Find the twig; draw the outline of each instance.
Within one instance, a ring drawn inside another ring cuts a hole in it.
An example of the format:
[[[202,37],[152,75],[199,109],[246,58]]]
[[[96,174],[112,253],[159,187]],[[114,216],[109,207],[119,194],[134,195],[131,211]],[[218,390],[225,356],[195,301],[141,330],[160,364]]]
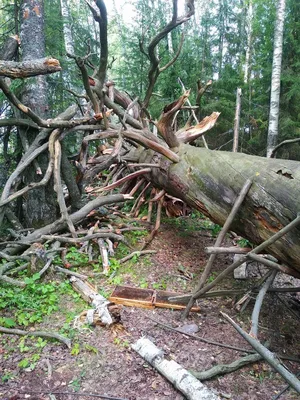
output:
[[[286,368],[282,366],[276,358],[275,354],[271,352],[256,339],[249,335],[226,314],[222,312],[220,312],[223,317],[235,328],[238,332],[253,348],[258,353],[286,380],[290,385],[292,387],[300,394],[300,382],[295,375],[289,372]]]
[[[125,182],[138,176],[151,173],[151,168],[145,168],[138,171],[132,173],[107,186],[99,189],[95,189],[93,192],[99,193],[100,192],[111,190],[119,186]]]
[[[71,340],[59,334],[50,332],[40,331],[26,331],[18,329],[13,329],[7,328],[0,326],[0,332],[8,334],[10,334],[22,336],[32,336],[43,337],[52,339],[56,339],[64,344],[69,348],[71,347]]]
[[[242,352],[251,353],[256,353],[252,350],[250,350],[243,348],[241,348],[236,346],[228,345],[224,343],[217,342],[206,339],[193,334],[185,333],[187,332],[182,332],[174,328],[169,325],[162,323],[153,318],[148,315],[144,314],[147,318],[151,320],[157,324],[169,330],[189,337],[195,340],[197,340],[208,344],[225,348]]]
[[[127,261],[132,258],[136,255],[139,257],[139,256],[147,254],[154,254],[158,252],[154,250],[143,250],[141,251],[135,251],[123,258],[119,260],[120,265],[121,264]]]

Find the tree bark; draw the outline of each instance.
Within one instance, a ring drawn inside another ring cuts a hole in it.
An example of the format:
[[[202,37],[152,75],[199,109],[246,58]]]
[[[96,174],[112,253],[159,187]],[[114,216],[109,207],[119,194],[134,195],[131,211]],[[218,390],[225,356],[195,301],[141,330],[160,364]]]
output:
[[[40,59],[45,57],[44,13],[44,5],[42,0],[24,0],[20,11],[21,29],[22,62],[29,62],[33,59]],[[28,227],[40,227],[55,220],[57,216],[57,207],[52,181],[47,186],[32,190],[24,200],[23,205],[24,218]],[[22,102],[42,118],[47,118],[48,111],[47,88],[47,84],[45,76],[38,76],[31,79],[26,85],[22,95]],[[25,171],[24,178],[25,184],[33,182],[39,181],[40,177],[35,168],[31,166]],[[28,140],[29,145],[33,142],[37,134],[37,130],[33,129],[19,131],[21,135]],[[48,161],[47,155],[41,155],[38,160],[42,174],[47,169]]]
[[[275,28],[274,39],[273,62],[272,68],[271,89],[270,107],[269,122],[268,132],[267,149],[267,157],[270,157],[277,143],[278,133],[279,110],[280,96],[280,87],[281,69],[282,57],[283,35],[284,24],[285,10],[285,0],[278,0],[277,7],[276,23]]]
[[[197,148],[181,143],[177,153],[181,160],[176,164],[172,164],[168,161],[163,161],[164,171],[153,170],[151,176],[154,183],[170,194],[183,200],[193,208],[198,210],[220,225],[224,224],[241,189],[247,179],[253,179],[253,184],[241,207],[232,223],[231,229],[249,240],[254,244],[259,244],[266,240],[296,218],[299,208],[299,194],[300,164],[294,161],[269,159],[238,153],[220,152]],[[300,271],[300,227],[296,227],[282,238],[268,248],[268,252],[282,262],[299,271]]]
[[[26,61],[22,62],[6,61],[0,61],[0,76],[4,76],[12,78],[24,78],[31,77],[39,75],[44,75],[57,72],[61,70],[60,64],[58,60],[51,58],[42,58],[42,59]]]

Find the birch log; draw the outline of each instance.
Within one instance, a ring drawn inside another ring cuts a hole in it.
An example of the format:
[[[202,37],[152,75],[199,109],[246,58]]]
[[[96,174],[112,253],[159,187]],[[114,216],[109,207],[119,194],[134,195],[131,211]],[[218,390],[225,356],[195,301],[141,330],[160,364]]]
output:
[[[210,390],[185,369],[173,360],[167,361],[169,360],[164,359],[163,351],[156,346],[147,338],[142,338],[132,345],[132,349],[134,350],[174,385],[178,390],[184,394],[188,400],[219,400],[220,398]]]

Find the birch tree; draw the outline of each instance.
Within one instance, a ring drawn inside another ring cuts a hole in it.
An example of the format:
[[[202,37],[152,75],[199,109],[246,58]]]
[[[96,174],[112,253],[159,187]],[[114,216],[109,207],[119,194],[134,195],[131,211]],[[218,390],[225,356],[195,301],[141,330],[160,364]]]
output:
[[[270,156],[273,150],[277,143],[278,133],[279,110],[280,94],[280,79],[281,75],[282,53],[283,37],[284,21],[286,0],[278,0],[277,9],[275,28],[274,38],[273,61],[272,69],[271,88],[270,108],[269,119],[268,133],[267,144],[267,157],[271,157]]]

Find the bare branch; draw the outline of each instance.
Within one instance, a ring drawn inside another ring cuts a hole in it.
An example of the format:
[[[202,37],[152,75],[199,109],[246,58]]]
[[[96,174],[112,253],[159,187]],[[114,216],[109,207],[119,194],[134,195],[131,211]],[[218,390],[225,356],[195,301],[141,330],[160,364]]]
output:
[[[51,74],[62,70],[62,69],[58,60],[49,57],[46,58],[28,61],[19,62],[9,61],[0,61],[0,76],[3,76],[11,78],[21,78],[34,77],[32,76]]]
[[[189,20],[194,13],[194,0],[190,0],[186,2],[186,15],[178,18],[178,13],[177,0],[173,0],[173,12],[171,20],[151,41],[148,47],[148,57],[151,64],[148,75],[149,84],[146,93],[143,103],[143,108],[147,108],[149,104],[150,99],[152,95],[155,84],[160,73],[175,62],[179,55],[182,45],[180,45],[177,53],[174,60],[170,61],[165,67],[159,67],[160,61],[156,54],[156,48],[159,43],[163,39],[173,30],[180,25],[184,23]]]

